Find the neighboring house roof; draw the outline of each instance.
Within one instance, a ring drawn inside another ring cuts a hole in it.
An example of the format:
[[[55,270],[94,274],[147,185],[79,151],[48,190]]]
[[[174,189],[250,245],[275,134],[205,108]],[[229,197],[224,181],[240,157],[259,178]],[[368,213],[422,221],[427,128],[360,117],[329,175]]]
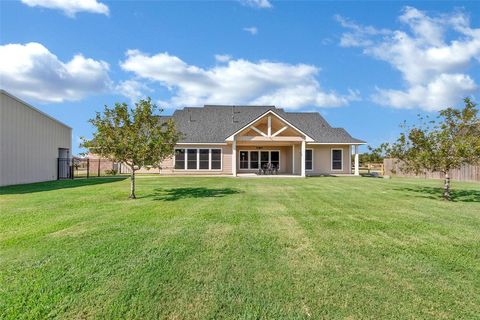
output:
[[[366,142],[353,138],[349,133],[342,128],[332,128],[320,114],[316,112],[286,112],[282,109],[274,106],[240,106],[218,105],[206,105],[202,108],[188,107],[181,110],[176,110],[171,117],[161,117],[162,120],[173,119],[177,128],[183,135],[180,143],[224,143],[227,138],[248,124],[266,113],[270,110],[287,121],[313,139],[315,143],[344,143],[361,144]]]

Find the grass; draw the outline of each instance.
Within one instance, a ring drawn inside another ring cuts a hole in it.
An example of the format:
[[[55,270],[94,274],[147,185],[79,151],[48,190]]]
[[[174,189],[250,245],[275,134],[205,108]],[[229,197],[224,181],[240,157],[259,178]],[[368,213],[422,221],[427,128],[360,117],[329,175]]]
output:
[[[480,312],[480,184],[453,182],[454,202],[441,201],[441,182],[436,180],[355,178],[261,179],[140,177],[137,182],[137,200],[128,200],[129,180],[122,178],[101,178],[43,183],[0,188],[0,319],[76,318],[263,319],[373,318],[478,319]]]

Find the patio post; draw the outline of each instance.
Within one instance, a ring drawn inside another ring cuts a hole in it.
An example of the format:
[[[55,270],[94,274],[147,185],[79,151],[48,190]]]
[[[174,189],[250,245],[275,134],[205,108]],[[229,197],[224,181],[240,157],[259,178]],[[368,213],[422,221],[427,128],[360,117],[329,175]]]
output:
[[[237,159],[236,152],[236,137],[233,138],[232,147],[232,174],[235,178],[237,174],[237,170],[236,159]]]
[[[305,177],[305,158],[306,148],[306,144],[305,140],[302,140],[301,149],[301,176],[304,177]]]
[[[296,174],[295,173],[295,144],[292,144],[292,175]]]
[[[355,145],[354,148],[354,174],[355,176],[359,176],[359,158],[358,145]]]

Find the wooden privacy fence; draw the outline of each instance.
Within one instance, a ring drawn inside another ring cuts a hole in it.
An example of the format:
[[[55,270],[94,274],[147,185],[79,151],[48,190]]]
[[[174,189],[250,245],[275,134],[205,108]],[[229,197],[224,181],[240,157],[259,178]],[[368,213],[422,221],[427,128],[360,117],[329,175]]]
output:
[[[444,174],[440,172],[434,172],[428,171],[422,174],[416,175],[413,173],[402,172],[401,167],[401,162],[395,159],[384,159],[384,169],[385,175],[392,175],[408,177],[433,178],[432,179],[444,179]],[[480,166],[464,165],[459,169],[455,169],[450,171],[450,178],[454,180],[461,181],[480,181]]]

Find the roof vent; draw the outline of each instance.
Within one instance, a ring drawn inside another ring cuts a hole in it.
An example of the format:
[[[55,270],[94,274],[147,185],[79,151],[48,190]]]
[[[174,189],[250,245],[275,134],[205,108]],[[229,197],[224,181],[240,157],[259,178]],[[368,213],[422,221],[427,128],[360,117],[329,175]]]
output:
[[[194,122],[197,120],[193,119],[191,111],[191,109],[186,109],[188,110],[189,118],[189,122]]]
[[[235,114],[237,114],[241,113],[240,111],[236,111],[236,107],[234,106],[232,106],[232,123],[238,123],[238,120],[235,119]]]

